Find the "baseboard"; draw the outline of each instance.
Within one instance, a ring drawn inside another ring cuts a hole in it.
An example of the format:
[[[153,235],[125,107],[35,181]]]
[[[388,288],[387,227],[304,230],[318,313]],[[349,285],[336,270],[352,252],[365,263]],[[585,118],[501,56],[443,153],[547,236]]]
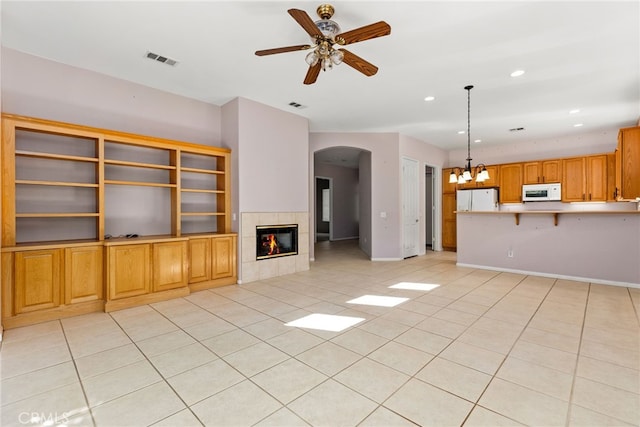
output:
[[[405,258],[372,258],[369,260],[374,261],[401,261]]]
[[[461,263],[456,263],[457,266],[462,267],[472,268],[512,273],[518,274],[531,275],[552,278],[568,280],[590,283],[635,288],[640,289],[640,283],[623,282],[591,278],[575,276],[564,275],[514,269],[495,267]]]

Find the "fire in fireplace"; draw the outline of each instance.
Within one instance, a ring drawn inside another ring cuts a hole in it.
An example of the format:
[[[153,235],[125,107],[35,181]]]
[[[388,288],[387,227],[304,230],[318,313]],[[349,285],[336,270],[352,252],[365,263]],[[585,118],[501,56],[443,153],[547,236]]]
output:
[[[292,224],[288,225],[261,225],[256,227],[256,259],[259,260],[277,257],[294,255],[298,255],[298,228],[297,224]]]

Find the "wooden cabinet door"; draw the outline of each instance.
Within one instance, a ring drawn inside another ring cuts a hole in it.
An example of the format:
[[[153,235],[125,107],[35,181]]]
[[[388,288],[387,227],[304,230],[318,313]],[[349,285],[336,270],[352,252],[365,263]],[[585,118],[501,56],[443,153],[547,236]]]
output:
[[[562,159],[554,160],[545,161],[541,163],[541,170],[542,176],[540,182],[547,183],[557,183],[561,182],[562,178]]]
[[[112,300],[146,294],[150,292],[151,288],[150,267],[151,263],[150,252],[151,254],[150,244],[131,244],[133,245],[112,246],[108,248],[108,268],[108,277],[107,281],[108,287],[108,298]]]
[[[455,211],[456,209],[456,193],[450,194],[443,194],[442,199],[443,212],[442,215],[442,245],[445,250],[455,250],[457,246],[457,236],[456,232],[457,228]]]
[[[103,299],[103,246],[91,246],[89,247],[74,247],[65,249],[65,279],[64,286],[65,304],[72,304],[82,302]]]
[[[640,127],[621,129],[619,133],[618,146],[617,153],[620,161],[617,164],[616,181],[616,185],[620,193],[620,198],[627,200],[635,200],[635,198],[640,197]]]
[[[211,276],[212,279],[216,279],[235,276],[236,274],[236,240],[235,236],[225,236],[223,237],[214,237],[211,239],[212,243]]]
[[[607,201],[616,201],[617,196],[616,187],[616,153],[609,153],[605,156],[607,156]]]
[[[522,200],[522,186],[523,166],[520,162],[515,164],[509,164],[501,165],[499,173],[500,187],[499,193],[501,203],[520,203]]]
[[[536,184],[541,182],[541,166],[540,162],[528,162],[523,164],[523,184]]]
[[[586,179],[587,177],[586,186],[587,190],[585,199],[589,201],[607,201],[607,162],[608,164],[607,155],[600,155],[586,157]]]
[[[61,300],[63,249],[50,249],[19,252],[15,252],[15,296],[14,305],[16,314],[57,307]]]
[[[182,241],[153,243],[153,291],[156,292],[187,286],[188,282],[188,257],[187,240]]]
[[[189,283],[195,283],[210,280],[211,278],[211,238],[194,238],[189,240]]]
[[[486,166],[486,169],[489,174],[489,179],[477,184],[479,188],[488,187],[499,187],[499,166]]]
[[[586,200],[586,191],[585,187],[586,175],[585,157],[579,157],[577,158],[564,159],[563,164],[562,195],[562,202],[582,201]]]
[[[446,168],[448,169],[443,169],[442,178],[443,193],[455,193],[457,189],[457,183],[449,183],[450,175],[453,169],[451,168]]]

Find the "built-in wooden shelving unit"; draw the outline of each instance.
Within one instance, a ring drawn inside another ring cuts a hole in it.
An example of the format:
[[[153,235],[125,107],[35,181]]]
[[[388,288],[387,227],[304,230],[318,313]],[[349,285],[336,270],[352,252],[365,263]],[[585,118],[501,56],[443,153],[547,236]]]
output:
[[[189,294],[191,285],[197,282],[197,289],[236,283],[236,236],[231,231],[230,150],[159,138],[8,114],[2,114],[2,252],[2,321],[6,328],[99,310],[113,310]],[[124,238],[128,233],[136,233],[136,238]],[[135,227],[146,227],[143,234]]]

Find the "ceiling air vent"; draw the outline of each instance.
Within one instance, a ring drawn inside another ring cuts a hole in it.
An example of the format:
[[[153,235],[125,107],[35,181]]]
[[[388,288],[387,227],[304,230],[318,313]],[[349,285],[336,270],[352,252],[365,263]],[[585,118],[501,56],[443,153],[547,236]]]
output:
[[[288,105],[298,109],[303,109],[307,107],[299,103],[293,101],[288,104]]]
[[[145,56],[148,58],[153,60],[159,62],[172,66],[175,66],[178,62],[179,61],[148,51]]]

